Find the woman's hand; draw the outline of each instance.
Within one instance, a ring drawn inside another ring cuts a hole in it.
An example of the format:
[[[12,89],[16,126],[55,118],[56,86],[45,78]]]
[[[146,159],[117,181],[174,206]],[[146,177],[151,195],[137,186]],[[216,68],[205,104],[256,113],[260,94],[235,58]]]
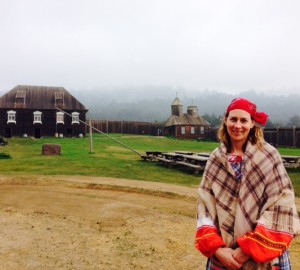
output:
[[[233,255],[234,250],[230,248],[218,248],[216,252],[215,251],[215,255],[220,262],[226,267],[233,270],[239,269],[242,267],[242,263],[241,263],[234,258]]]
[[[234,249],[232,254],[235,259],[236,260],[242,264],[244,264],[250,257],[250,256],[243,252],[241,248],[240,247],[236,249]]]

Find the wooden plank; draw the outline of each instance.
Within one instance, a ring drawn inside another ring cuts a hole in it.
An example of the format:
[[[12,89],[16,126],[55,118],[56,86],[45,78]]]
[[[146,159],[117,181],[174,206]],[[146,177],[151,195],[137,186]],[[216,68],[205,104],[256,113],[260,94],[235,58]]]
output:
[[[141,155],[141,158],[145,161],[152,161],[155,157],[154,156],[146,155]]]
[[[284,162],[285,161],[288,163],[299,163],[300,161],[300,156],[291,156],[283,155],[281,156]]]
[[[193,164],[180,161],[178,161],[175,163],[181,165],[195,169],[202,170],[200,169],[204,169],[202,166]]]
[[[186,169],[191,170],[195,173],[193,174],[198,174],[199,172],[204,170],[204,166],[203,168],[202,166],[189,163],[183,162],[184,161],[179,161],[175,163],[178,165],[180,165],[185,167]]]
[[[184,151],[175,151],[176,154],[185,155],[192,155],[196,153]]]
[[[162,154],[162,152],[160,151],[146,151],[146,155],[159,156],[163,155]]]
[[[172,152],[163,152],[162,155],[163,156],[172,158],[178,156],[179,154]]]
[[[196,154],[199,156],[210,157],[210,154],[212,153],[205,152],[201,152]]]
[[[200,161],[207,161],[208,159],[208,157],[201,156],[195,155],[189,156],[191,155],[182,155],[185,159],[189,160]]]
[[[155,159],[164,163],[175,163],[173,160],[165,158],[160,157],[156,157]]]

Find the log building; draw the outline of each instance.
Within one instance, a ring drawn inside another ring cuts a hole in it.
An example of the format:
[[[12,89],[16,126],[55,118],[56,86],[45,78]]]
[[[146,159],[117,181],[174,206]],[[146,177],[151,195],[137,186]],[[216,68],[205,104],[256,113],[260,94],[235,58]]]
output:
[[[0,98],[0,135],[7,138],[15,136],[32,137],[39,138],[43,136],[65,136],[69,137],[76,136],[85,135],[85,126],[81,121],[85,122],[87,110],[84,105],[75,98],[66,90],[62,87],[29,86],[23,85],[18,85]]]
[[[177,96],[171,106],[171,115],[167,121],[164,127],[164,136],[170,136],[181,139],[199,139],[201,140],[209,138],[209,132],[211,125],[204,119],[198,114],[198,110],[197,106],[192,105],[187,107],[187,113],[183,113],[183,104]]]

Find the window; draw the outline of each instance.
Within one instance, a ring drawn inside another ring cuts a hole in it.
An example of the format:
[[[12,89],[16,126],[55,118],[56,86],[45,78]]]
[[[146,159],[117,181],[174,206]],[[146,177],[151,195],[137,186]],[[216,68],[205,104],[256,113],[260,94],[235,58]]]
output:
[[[57,112],[56,115],[56,123],[58,124],[59,123],[64,124],[64,113],[62,112]]]
[[[34,116],[33,124],[40,123],[38,124],[42,124],[42,118],[41,120],[42,112],[38,111],[34,111],[36,112],[33,112]]]
[[[204,132],[204,128],[205,127],[201,126],[200,131],[200,132],[203,136]]]
[[[181,134],[185,134],[185,127],[181,127]]]
[[[7,124],[8,123],[15,123],[16,125],[16,111],[11,111],[13,110],[7,112],[8,116]]]
[[[195,127],[191,127],[191,134],[195,134]]]
[[[64,106],[64,93],[60,92],[55,92],[55,106],[60,107]]]
[[[18,104],[25,104],[26,92],[27,91],[18,90],[15,97],[15,103]]]
[[[72,115],[72,124],[79,124],[79,113],[77,112],[73,112]]]

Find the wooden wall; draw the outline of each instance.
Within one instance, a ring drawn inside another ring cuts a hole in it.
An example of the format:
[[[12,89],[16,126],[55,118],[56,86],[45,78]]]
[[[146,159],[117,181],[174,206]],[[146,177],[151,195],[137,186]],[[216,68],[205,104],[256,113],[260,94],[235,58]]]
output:
[[[92,120],[92,126],[98,130],[105,133],[117,133],[130,134],[145,135],[162,136],[163,132],[163,126],[162,124],[146,122],[124,121],[101,120]]]
[[[265,140],[276,147],[293,147],[300,148],[300,127],[293,127],[291,128],[280,128],[264,129],[264,136]],[[213,141],[218,141],[217,136],[218,129],[211,129],[211,131],[209,135],[209,138]]]

